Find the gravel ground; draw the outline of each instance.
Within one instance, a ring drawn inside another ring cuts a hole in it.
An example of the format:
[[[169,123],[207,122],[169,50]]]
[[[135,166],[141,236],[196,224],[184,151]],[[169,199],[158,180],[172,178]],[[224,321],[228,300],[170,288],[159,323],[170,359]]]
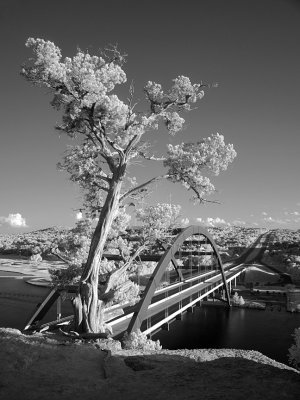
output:
[[[229,349],[172,350],[162,350],[158,352],[148,352],[121,350],[116,346],[116,350],[102,350],[105,342],[89,343],[71,342],[62,337],[37,334],[30,336],[22,335],[20,331],[7,328],[0,328],[0,400],[27,400],[44,399],[59,400],[79,398],[108,400],[140,400],[197,399],[264,400],[299,399],[300,387],[300,374],[292,368],[272,360],[258,352]]]

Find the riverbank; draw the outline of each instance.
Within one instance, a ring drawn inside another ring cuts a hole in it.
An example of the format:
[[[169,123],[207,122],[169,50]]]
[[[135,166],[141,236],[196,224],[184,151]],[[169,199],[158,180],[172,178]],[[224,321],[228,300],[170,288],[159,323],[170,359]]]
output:
[[[30,260],[26,257],[13,255],[9,257],[10,256],[4,255],[6,256],[0,255],[0,271],[5,272],[10,272],[13,274],[17,273],[19,274],[28,276],[26,282],[33,285],[49,287],[51,286],[51,280],[49,270],[59,268],[66,268],[66,264],[60,260],[53,260],[49,261],[45,260],[37,262]]]
[[[211,349],[146,352],[117,349],[113,351],[101,350],[101,341],[90,343],[71,342],[62,338],[47,336],[40,334],[29,336],[22,335],[20,331],[0,328],[0,374],[1,378],[0,395],[2,399],[21,400],[59,400],[79,398],[109,400],[133,400],[174,399],[222,399],[239,400],[243,398],[251,400],[279,400],[283,399],[297,400],[300,390],[300,374],[292,368],[274,361],[258,352],[229,349]]]

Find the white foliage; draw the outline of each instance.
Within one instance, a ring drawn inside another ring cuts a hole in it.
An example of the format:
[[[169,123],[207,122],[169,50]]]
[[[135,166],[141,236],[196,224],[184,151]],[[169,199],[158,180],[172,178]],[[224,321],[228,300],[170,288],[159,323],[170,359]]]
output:
[[[180,214],[181,206],[172,204],[164,203],[159,203],[155,206],[149,206],[142,209],[137,209],[137,220],[141,222],[142,228],[142,234],[145,239],[154,239],[161,238],[166,232],[174,227]]]
[[[159,340],[155,341],[148,339],[146,335],[142,332],[139,329],[137,332],[133,332],[129,335],[126,333],[124,336],[123,341],[124,349],[141,350],[146,351],[150,351],[161,350],[162,348],[160,344]]]
[[[236,152],[231,144],[225,145],[224,136],[217,133],[197,143],[182,143],[179,145],[168,144],[168,155],[164,165],[169,168],[168,172],[169,178],[172,182],[180,182],[188,189],[194,190],[195,194],[193,199],[200,202],[204,195],[214,192],[214,186],[208,177],[202,175],[202,171],[207,171],[217,176],[221,170],[226,170],[228,166],[236,156]]]
[[[123,68],[125,58],[113,47],[111,58],[105,54],[98,56],[78,50],[74,57],[62,58],[61,51],[53,42],[40,39],[28,38],[26,46],[32,48],[35,58],[23,68],[22,73],[29,81],[52,89],[54,94],[51,104],[55,107],[63,110],[63,122],[57,127],[71,136],[83,135],[84,143],[71,147],[60,166],[69,172],[72,181],[79,183],[85,195],[85,206],[90,207],[92,213],[98,212],[107,194],[113,173],[120,163],[141,156],[141,137],[150,129],[157,129],[159,120],[163,121],[172,136],[182,129],[185,121],[180,113],[190,110],[190,105],[201,99],[204,94],[203,88],[208,85],[191,83],[189,78],[181,75],[174,79],[170,89],[165,91],[161,84],[149,81],[144,89],[147,99],[150,104],[150,112],[135,113],[131,101],[124,103],[113,91],[117,85],[125,83],[127,78]],[[225,145],[223,135],[215,134],[197,143],[183,143],[179,145],[169,145],[164,165],[168,170],[168,179],[174,182],[180,182],[184,187],[193,191],[195,201],[204,201],[203,196],[214,192],[214,186],[204,172],[218,175],[221,170],[225,170],[236,155],[232,145]],[[127,155],[124,159],[121,154]]]

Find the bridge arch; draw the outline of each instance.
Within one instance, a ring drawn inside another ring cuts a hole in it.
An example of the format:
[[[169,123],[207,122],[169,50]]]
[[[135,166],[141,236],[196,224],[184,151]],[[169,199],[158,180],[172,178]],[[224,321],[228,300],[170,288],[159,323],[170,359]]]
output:
[[[176,269],[175,255],[183,243],[189,238],[194,235],[201,235],[206,238],[213,249],[213,252],[217,260],[217,263],[221,273],[226,295],[228,305],[230,306],[230,297],[222,261],[215,242],[211,235],[203,226],[193,225],[182,230],[178,235],[170,248],[168,248],[162,256],[149,280],[144,292],[144,296],[138,304],[136,309],[127,328],[127,332],[130,333],[138,330],[147,316],[147,311],[155,292],[161,281],[162,276],[171,262],[172,262]]]

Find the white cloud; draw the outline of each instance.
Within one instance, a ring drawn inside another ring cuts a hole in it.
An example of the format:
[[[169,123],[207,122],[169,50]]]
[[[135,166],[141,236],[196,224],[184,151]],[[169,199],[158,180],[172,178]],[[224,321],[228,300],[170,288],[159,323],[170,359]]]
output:
[[[264,211],[263,210],[262,215],[267,216],[268,214]]]
[[[227,223],[224,219],[217,217],[215,218],[207,217],[206,220],[201,218],[196,218],[197,222],[198,222],[206,226],[214,227],[216,226],[225,225],[229,226],[230,224],[231,223]]]
[[[11,226],[12,227],[26,227],[26,220],[24,219],[20,213],[12,214],[12,213],[7,216],[9,217],[0,217],[0,225],[2,224],[6,224]]]
[[[189,219],[187,218],[182,218],[181,220],[181,224],[184,225],[188,225],[189,223]]]

